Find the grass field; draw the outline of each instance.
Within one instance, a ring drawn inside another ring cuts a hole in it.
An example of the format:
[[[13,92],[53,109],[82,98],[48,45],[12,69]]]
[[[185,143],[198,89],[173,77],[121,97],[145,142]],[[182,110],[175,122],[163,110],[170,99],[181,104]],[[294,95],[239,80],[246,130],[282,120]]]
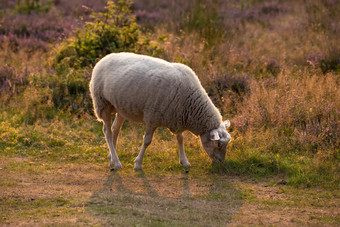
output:
[[[12,0],[0,3],[0,225],[156,226],[259,226],[340,226],[340,158],[339,154],[340,78],[340,6],[337,0],[317,1],[209,1],[171,1],[135,0],[130,10],[128,0],[115,4],[109,3],[105,12],[106,1],[34,0],[21,1]],[[94,118],[88,87],[92,66],[105,54],[118,51],[131,51],[155,56],[189,65],[197,74],[215,105],[220,109],[224,119],[231,119],[230,133],[233,139],[228,146],[225,163],[213,165],[201,146],[199,138],[188,132],[184,133],[186,152],[192,167],[184,168],[180,165],[176,138],[167,128],[158,129],[143,161],[143,171],[133,171],[133,161],[142,146],[144,126],[126,121],[122,128],[118,143],[118,154],[124,168],[120,171],[110,171],[107,158],[108,150],[102,131],[102,124]]]

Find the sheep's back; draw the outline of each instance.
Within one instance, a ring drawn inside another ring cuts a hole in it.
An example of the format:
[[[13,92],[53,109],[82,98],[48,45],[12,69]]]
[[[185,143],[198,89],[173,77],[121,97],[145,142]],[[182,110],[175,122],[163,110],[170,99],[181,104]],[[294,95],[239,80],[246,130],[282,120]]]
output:
[[[172,64],[162,60],[145,56],[125,53],[111,54],[102,59],[96,66],[94,70],[93,81],[98,81],[102,90],[102,97],[111,103],[117,112],[127,119],[137,121],[151,122],[157,126],[165,126],[169,127],[167,124],[168,115],[172,110],[173,104],[173,99],[177,96],[178,88],[182,83],[181,78],[183,76]]]

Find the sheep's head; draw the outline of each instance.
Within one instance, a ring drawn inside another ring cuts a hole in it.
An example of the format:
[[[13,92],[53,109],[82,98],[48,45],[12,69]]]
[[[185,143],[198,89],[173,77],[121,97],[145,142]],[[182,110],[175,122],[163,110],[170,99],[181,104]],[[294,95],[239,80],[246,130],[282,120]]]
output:
[[[214,162],[223,162],[225,159],[226,149],[228,144],[231,139],[231,137],[227,131],[226,129],[230,126],[230,121],[228,120],[224,122],[216,129],[214,129],[200,136],[201,140],[204,149],[212,160]]]

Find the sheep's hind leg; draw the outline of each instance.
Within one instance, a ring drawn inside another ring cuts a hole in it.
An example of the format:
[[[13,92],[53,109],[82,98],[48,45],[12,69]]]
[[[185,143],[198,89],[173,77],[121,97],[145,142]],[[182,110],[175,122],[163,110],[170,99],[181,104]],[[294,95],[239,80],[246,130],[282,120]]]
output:
[[[112,134],[113,144],[115,149],[117,152],[117,143],[118,135],[120,131],[122,125],[125,120],[122,116],[117,113],[114,121],[112,127],[112,132],[113,136]]]
[[[150,144],[152,140],[153,134],[155,130],[155,128],[147,126],[146,127],[146,131],[144,137],[144,142],[141,150],[139,154],[135,160],[135,165],[134,169],[137,170],[141,170],[142,168],[143,156],[145,152],[145,151]]]
[[[106,140],[108,144],[110,152],[109,156],[110,166],[111,170],[116,169],[114,170],[118,170],[122,168],[122,166],[119,160],[113,141],[113,136],[111,128],[112,123],[111,120],[111,115],[112,109],[110,108],[106,108],[106,109],[102,111],[102,118],[104,122],[103,131],[105,135]]]
[[[177,135],[177,139],[179,147],[180,155],[180,164],[181,164],[185,167],[190,167],[191,165],[188,160],[184,150],[183,141],[183,137],[182,133],[178,134]]]

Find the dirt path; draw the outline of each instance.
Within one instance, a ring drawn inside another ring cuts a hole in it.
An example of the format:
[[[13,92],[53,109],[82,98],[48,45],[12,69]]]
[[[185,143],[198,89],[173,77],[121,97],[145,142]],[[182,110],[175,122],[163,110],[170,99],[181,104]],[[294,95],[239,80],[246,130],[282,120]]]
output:
[[[135,224],[143,226],[187,226],[191,225],[202,226],[281,225],[337,225],[339,221],[339,192],[335,192],[316,189],[310,190],[292,189],[284,185],[274,185],[231,177],[207,174],[203,176],[194,176],[189,173],[158,175],[128,170],[117,172],[108,172],[106,165],[56,164],[42,164],[23,159],[8,159],[0,162],[0,211],[1,225],[24,225],[59,224],[95,226],[102,225],[130,226]]]
[[[206,226],[219,226],[229,224],[232,218],[238,211],[241,204],[239,193],[227,179],[218,179],[214,177],[204,180],[192,177],[188,174],[173,176],[149,176],[146,173],[140,172],[134,174],[125,176],[118,173],[111,173],[108,175],[103,188],[95,193],[89,200],[89,209],[104,220],[109,224],[126,225],[138,224],[143,225],[159,225],[174,226],[183,225]]]

